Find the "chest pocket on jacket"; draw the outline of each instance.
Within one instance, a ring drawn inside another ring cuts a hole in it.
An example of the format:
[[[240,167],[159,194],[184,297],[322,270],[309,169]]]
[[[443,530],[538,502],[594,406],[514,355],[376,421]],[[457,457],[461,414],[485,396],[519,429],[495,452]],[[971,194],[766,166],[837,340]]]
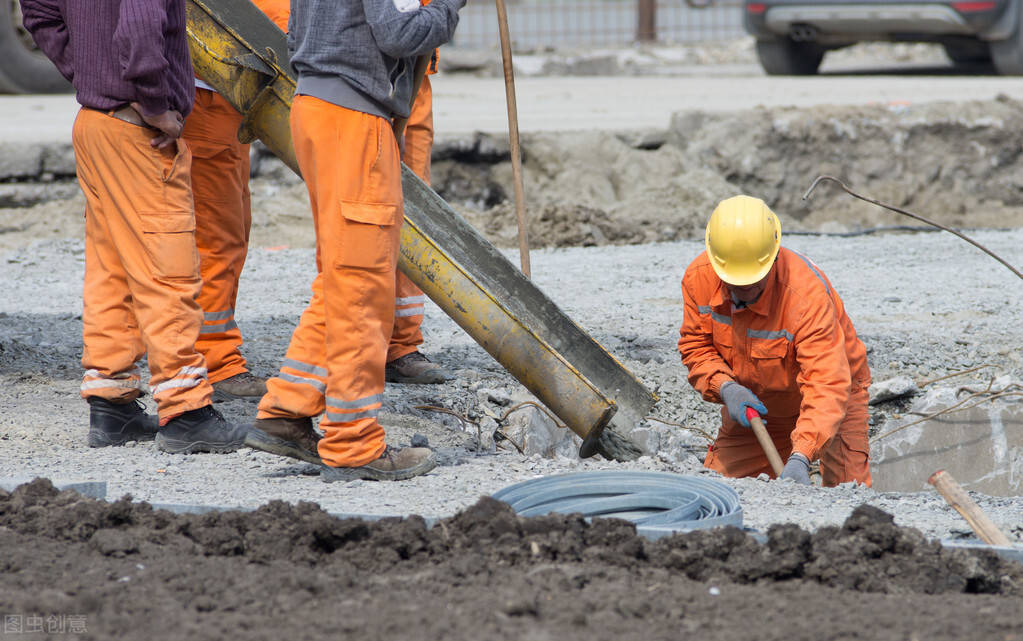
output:
[[[790,360],[790,341],[783,337],[767,339],[751,337],[750,353],[756,376],[764,390],[777,391],[795,389],[795,369]]]
[[[713,320],[712,325],[713,344],[727,364],[731,367],[733,366],[733,347],[734,343],[731,326]]]

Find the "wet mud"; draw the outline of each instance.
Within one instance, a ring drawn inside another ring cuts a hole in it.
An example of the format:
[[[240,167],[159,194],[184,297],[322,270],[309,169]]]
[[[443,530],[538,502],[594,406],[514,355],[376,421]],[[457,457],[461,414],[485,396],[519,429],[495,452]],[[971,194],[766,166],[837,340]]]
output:
[[[313,503],[269,503],[255,511],[177,515],[125,498],[111,504],[56,490],[47,480],[39,479],[0,496],[0,611],[23,621],[75,616],[78,638],[427,639],[802,639],[1019,639],[1023,629],[1023,566],[986,552],[945,549],[911,529],[897,527],[889,514],[872,507],[859,507],[841,527],[822,528],[812,534],[790,524],[771,527],[763,544],[736,528],[681,534],[651,542],[637,536],[631,524],[610,520],[587,522],[574,515],[520,519],[504,504],[485,497],[467,510],[430,526],[418,516],[372,522],[332,518]]]

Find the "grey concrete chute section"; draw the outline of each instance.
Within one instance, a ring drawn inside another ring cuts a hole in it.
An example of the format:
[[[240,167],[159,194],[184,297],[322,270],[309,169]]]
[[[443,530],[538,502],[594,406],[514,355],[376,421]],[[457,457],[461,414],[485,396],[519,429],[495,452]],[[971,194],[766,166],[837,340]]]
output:
[[[932,390],[914,401],[909,414],[914,418],[900,420],[908,427],[900,428],[899,423],[888,424],[872,447],[874,488],[880,491],[918,491],[927,489],[927,479],[937,469],[947,469],[966,489],[994,496],[1018,496],[1023,490],[1023,403],[1012,398],[992,400],[972,406],[955,407],[963,400],[955,388],[941,387]],[[910,426],[916,417],[936,414],[944,410],[948,412]]]
[[[622,432],[629,432],[657,400],[639,381],[563,312],[434,192],[405,167],[402,177],[406,204],[399,268],[513,375],[583,439],[582,456],[599,452],[610,458],[630,458],[638,449],[622,438],[604,432],[610,420]],[[258,137],[290,167],[298,172],[287,119],[296,83],[286,57],[285,37],[254,5],[223,0],[190,0],[187,6],[190,45],[196,73],[219,92],[245,117],[240,138]]]
[[[468,282],[444,295],[440,291],[430,297],[519,380],[566,422],[578,400],[573,388],[580,384],[576,379],[614,401],[617,411],[611,418],[611,425],[626,434],[642,419],[657,399],[606,350],[572,320],[501,253],[408,168],[403,171],[406,224],[416,229],[415,238],[432,243],[432,248],[403,240],[400,263],[402,270],[428,294],[437,288],[444,260],[450,262]],[[531,340],[517,348],[508,344],[514,337],[497,330],[497,325],[513,320],[531,335]],[[488,299],[492,304],[475,308],[461,303],[459,298],[473,288]],[[541,362],[522,358],[522,350],[531,351],[551,351]],[[547,366],[570,370],[563,373],[549,372]],[[446,254],[440,261],[434,252]]]

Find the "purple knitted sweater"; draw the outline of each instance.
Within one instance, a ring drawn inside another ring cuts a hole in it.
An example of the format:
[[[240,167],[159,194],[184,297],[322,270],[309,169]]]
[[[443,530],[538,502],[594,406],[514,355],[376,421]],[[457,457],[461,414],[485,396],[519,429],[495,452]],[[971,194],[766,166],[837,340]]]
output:
[[[75,87],[78,102],[84,106],[103,110],[116,109],[133,102],[139,102],[145,115],[152,116],[171,109],[187,115],[191,109],[194,95],[194,77],[185,32],[185,0],[21,0],[25,28],[29,31],[40,48]]]

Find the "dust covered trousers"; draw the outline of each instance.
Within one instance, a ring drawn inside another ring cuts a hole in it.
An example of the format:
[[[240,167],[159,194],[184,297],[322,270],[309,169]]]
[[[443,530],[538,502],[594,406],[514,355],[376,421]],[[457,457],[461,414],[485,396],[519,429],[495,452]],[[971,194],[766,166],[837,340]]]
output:
[[[865,347],[858,338],[842,302],[824,273],[808,259],[782,247],[759,299],[747,306],[737,307],[703,251],[689,266],[683,278],[684,318],[678,347],[691,384],[707,401],[721,403],[720,387],[731,380],[749,388],[767,407],[766,424],[783,460],[796,450],[812,460],[819,459],[825,486],[854,480],[870,484],[867,399],[870,376]],[[733,477],[773,473],[752,431],[733,421],[723,407],[720,431],[706,458],[704,466]]]
[[[317,240],[317,273],[312,286],[312,297],[292,336],[280,373],[267,382],[268,391],[259,404],[258,418],[323,416],[318,426],[325,433],[317,448],[322,461],[336,467],[358,467],[379,458],[384,449],[384,431],[377,421],[384,388],[385,357],[394,322],[395,278],[403,206],[398,145],[387,118],[347,109],[307,95],[296,95],[291,110],[291,128],[296,155],[309,192]]]
[[[417,350],[423,342],[421,327],[425,310],[426,297],[422,290],[400,271],[397,270],[394,326],[387,352],[387,363]],[[415,99],[405,131],[403,162],[425,183],[430,184],[431,156],[434,137],[431,82],[428,76],[423,78],[422,85]]]
[[[197,88],[193,110],[186,121],[182,137],[186,140],[192,155],[192,182],[196,223],[195,238],[200,258],[202,285],[198,300],[203,313],[203,322],[195,348],[206,358],[209,382],[217,382],[248,371],[245,359],[241,354],[242,336],[234,317],[240,276],[246,260],[251,222],[249,179],[249,146],[237,140],[242,117],[223,97],[209,89]]]
[[[201,312],[196,300],[201,285],[194,233],[195,225],[190,188],[190,154],[184,141],[160,151],[149,144],[155,130],[125,122],[99,111],[83,108],[74,122],[73,137],[77,174],[86,199],[85,274],[83,293],[83,366],[86,370],[81,389],[82,397],[97,396],[116,402],[136,398],[141,392],[140,372],[136,364],[146,353],[151,376],[149,382],[161,422],[178,414],[209,405],[212,389],[207,381],[204,358],[194,349],[201,323]]]

